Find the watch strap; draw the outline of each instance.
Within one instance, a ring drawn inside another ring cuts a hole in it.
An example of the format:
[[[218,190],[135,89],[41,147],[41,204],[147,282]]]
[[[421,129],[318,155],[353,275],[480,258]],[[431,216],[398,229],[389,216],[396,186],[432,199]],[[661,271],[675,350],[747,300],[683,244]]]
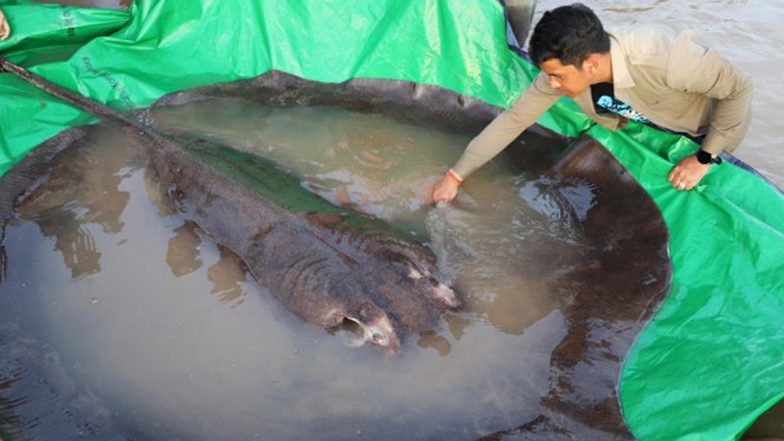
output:
[[[718,156],[713,156],[708,152],[701,149],[697,152],[696,156],[698,161],[702,164],[717,164],[717,165],[722,163],[722,159]]]

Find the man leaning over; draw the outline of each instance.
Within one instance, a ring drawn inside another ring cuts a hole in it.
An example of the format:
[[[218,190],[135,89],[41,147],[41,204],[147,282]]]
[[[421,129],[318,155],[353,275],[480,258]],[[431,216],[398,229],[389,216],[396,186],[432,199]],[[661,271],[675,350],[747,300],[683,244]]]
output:
[[[459,185],[473,172],[501,151],[535,121],[563,95],[571,97],[588,117],[609,129],[616,130],[629,119],[688,136],[702,145],[699,152],[682,160],[668,175],[669,182],[678,190],[690,190],[699,183],[712,164],[720,163],[719,153],[736,149],[748,129],[753,86],[748,78],[714,51],[699,44],[692,31],[678,33],[668,28],[641,25],[624,32],[606,32],[597,16],[585,5],[576,3],[546,12],[536,26],[529,45],[531,60],[543,70],[511,107],[500,114],[469,144],[460,159],[433,188],[434,202],[450,201],[456,197]]]

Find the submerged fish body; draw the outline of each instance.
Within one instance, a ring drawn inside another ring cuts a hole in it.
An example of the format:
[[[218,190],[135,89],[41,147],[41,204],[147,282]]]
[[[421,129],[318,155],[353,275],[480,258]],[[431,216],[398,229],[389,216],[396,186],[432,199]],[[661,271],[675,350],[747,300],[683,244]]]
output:
[[[443,312],[457,308],[459,303],[453,291],[435,278],[435,257],[429,250],[381,221],[362,214],[339,208],[302,188],[298,181],[268,160],[183,134],[160,132],[127,115],[59,87],[0,58],[3,67],[59,98],[83,110],[131,128],[144,138],[159,184],[186,218],[199,226],[219,244],[232,250],[242,259],[253,276],[289,310],[307,322],[332,331],[348,321],[360,327],[363,340],[392,351],[399,350],[404,334],[428,332],[436,327]]]
[[[303,189],[296,180],[265,159],[199,140],[187,139],[184,134],[155,136],[155,147],[151,149],[154,168],[180,211],[219,242],[239,255],[255,278],[295,314],[308,322],[332,331],[349,320],[360,327],[365,341],[394,351],[400,349],[403,334],[426,332],[435,328],[442,313],[457,307],[459,303],[451,289],[435,280],[435,258],[429,250],[371,217],[336,207]]]

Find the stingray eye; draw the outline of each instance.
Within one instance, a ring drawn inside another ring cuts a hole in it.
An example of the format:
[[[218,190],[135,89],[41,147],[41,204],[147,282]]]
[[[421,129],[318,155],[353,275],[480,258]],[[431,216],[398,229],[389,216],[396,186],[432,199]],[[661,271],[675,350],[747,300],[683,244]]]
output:
[[[372,338],[375,343],[381,343],[384,339],[383,335],[377,332],[372,334]]]

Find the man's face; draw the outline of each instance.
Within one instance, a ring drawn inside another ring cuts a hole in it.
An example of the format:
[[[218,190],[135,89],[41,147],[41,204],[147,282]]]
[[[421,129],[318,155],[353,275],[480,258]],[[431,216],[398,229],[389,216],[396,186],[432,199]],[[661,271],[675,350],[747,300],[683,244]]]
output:
[[[540,67],[548,76],[550,86],[561,93],[570,97],[575,98],[591,86],[592,74],[592,70],[589,65],[589,60],[583,61],[583,68],[579,69],[573,65],[563,65],[559,59],[550,59],[541,63]]]

